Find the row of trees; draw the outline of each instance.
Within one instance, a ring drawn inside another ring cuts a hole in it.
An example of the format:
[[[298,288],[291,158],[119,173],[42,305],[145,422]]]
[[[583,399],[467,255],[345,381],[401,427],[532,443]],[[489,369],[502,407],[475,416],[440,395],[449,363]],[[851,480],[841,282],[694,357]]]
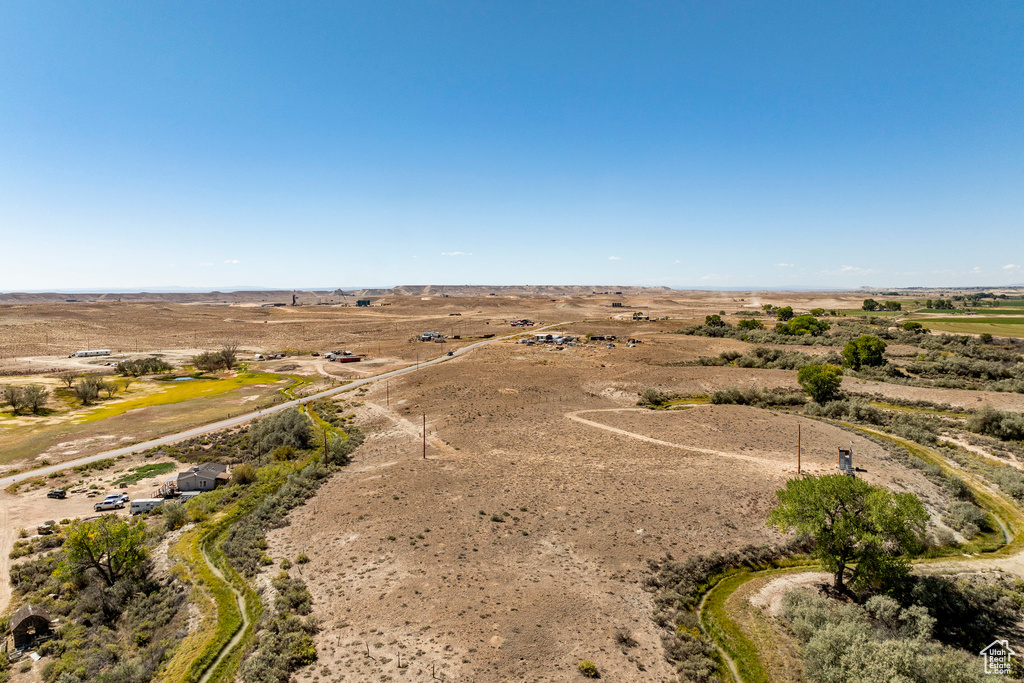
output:
[[[804,366],[798,370],[798,381],[805,391],[815,402],[822,404],[841,398],[840,390],[844,369],[834,364],[823,363]],[[856,370],[866,367],[876,367],[886,364],[884,354],[887,344],[877,336],[863,335],[846,344],[841,354],[844,366]]]
[[[232,369],[235,365],[237,361],[237,354],[238,348],[237,344],[227,344],[219,351],[210,352],[210,351],[203,352],[195,356],[191,360],[193,365],[199,370],[205,372],[215,372],[222,369]]]
[[[115,368],[118,373],[124,376],[128,376],[137,377],[141,375],[169,372],[173,369],[170,364],[156,357],[147,357],[147,358],[127,360],[119,362]]]
[[[0,405],[9,406],[15,415],[19,414],[22,410],[30,409],[34,414],[38,414],[45,405],[50,392],[40,385],[31,384],[26,386],[8,385],[0,386]]]
[[[901,302],[895,301],[886,301],[881,303],[871,298],[863,300],[862,310],[869,311],[902,311],[902,306]]]

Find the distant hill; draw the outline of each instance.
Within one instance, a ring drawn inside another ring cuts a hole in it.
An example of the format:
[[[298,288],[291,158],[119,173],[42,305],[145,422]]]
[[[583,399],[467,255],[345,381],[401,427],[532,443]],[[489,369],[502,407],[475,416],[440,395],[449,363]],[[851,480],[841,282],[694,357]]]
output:
[[[355,302],[354,299],[397,296],[476,297],[492,295],[505,297],[512,296],[579,296],[592,294],[631,295],[642,293],[667,293],[673,291],[667,287],[543,285],[499,286],[455,285],[406,285],[392,288],[317,290],[245,290],[230,292],[188,292],[62,293],[58,292],[0,293],[0,304],[88,303],[103,302],[152,302],[208,304],[224,303],[231,304],[256,304],[271,303],[290,304],[294,293],[299,304]]]

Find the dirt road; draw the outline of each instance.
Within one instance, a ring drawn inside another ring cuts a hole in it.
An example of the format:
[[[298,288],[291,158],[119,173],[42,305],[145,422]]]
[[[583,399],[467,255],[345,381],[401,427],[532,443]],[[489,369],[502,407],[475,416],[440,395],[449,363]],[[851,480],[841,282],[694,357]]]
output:
[[[124,456],[239,425],[277,412],[349,391],[371,383],[409,373],[456,358],[472,350],[488,344],[520,336],[523,332],[517,332],[513,334],[480,341],[436,358],[413,365],[366,378],[353,381],[345,385],[300,398],[287,401],[272,407],[259,410],[144,442],[53,465],[24,472],[0,479],[0,488],[4,488],[20,481],[46,475],[78,465],[86,464],[113,457]],[[571,324],[571,321],[544,326],[538,330]]]

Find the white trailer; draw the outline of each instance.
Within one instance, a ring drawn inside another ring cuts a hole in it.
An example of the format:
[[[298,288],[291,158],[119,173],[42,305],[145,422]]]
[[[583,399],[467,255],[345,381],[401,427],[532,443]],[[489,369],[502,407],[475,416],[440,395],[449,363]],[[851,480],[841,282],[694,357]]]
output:
[[[161,498],[152,498],[148,499],[140,499],[132,500],[130,504],[130,514],[135,515],[144,512],[148,512],[152,510],[163,503],[165,499]]]
[[[96,349],[92,350],[81,350],[76,352],[75,355],[77,357],[86,357],[107,356],[111,355],[111,351],[108,349]]]

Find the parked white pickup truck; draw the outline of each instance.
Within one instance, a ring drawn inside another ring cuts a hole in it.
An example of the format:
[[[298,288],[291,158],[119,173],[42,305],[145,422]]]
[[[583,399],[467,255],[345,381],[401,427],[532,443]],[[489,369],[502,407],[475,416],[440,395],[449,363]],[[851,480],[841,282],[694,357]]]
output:
[[[94,504],[94,510],[99,511],[117,509],[121,509],[125,506],[121,494],[110,494],[103,500]]]

